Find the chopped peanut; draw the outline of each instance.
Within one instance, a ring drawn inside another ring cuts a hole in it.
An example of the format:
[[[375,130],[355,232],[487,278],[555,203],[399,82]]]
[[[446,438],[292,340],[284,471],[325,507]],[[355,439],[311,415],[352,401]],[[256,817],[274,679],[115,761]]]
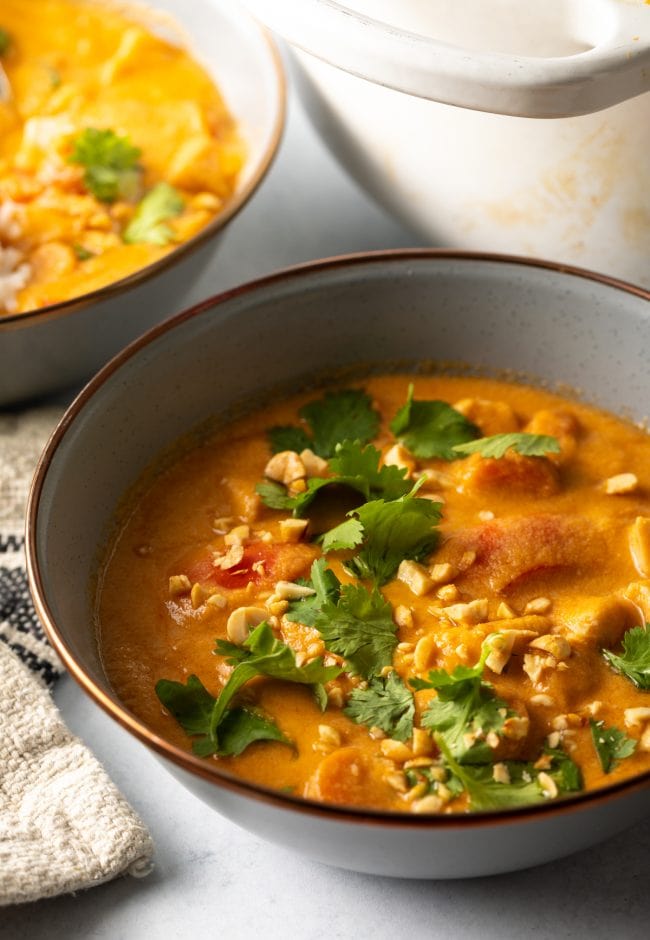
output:
[[[557,785],[551,776],[543,770],[539,774],[537,779],[544,794],[544,796],[550,799],[557,797],[558,793],[558,789]]]
[[[403,605],[398,605],[394,611],[394,619],[397,626],[403,629],[411,629],[414,625],[413,613],[411,609]]]
[[[406,477],[411,477],[416,467],[416,461],[406,448],[402,444],[397,443],[386,452],[383,456],[383,461],[386,466],[396,466],[407,471]]]
[[[316,455],[312,450],[307,448],[302,451],[299,455],[305,470],[305,474],[308,478],[315,477],[323,477],[327,476],[328,470],[328,464],[326,460]]]
[[[570,645],[566,639],[559,635],[549,634],[538,637],[530,642],[530,647],[543,650],[559,661],[566,660],[571,656],[572,650]]]
[[[299,455],[293,451],[282,451],[273,455],[266,465],[264,471],[264,475],[270,479],[283,484],[286,486],[306,476],[306,469]]]
[[[629,544],[631,555],[638,572],[644,577],[650,577],[650,517],[638,516],[629,531]]]
[[[413,758],[413,752],[407,745],[399,741],[389,738],[387,738],[382,741],[380,746],[383,756],[398,763],[403,763]]]
[[[493,778],[497,783],[508,784],[511,782],[510,775],[507,765],[501,762],[499,762],[494,764],[493,769]]]
[[[467,624],[477,624],[486,621],[488,614],[488,603],[487,599],[476,599],[467,603],[462,603],[442,608],[441,614],[451,621]]]
[[[436,593],[436,596],[445,603],[450,603],[455,601],[460,597],[460,593],[456,585],[452,584],[442,586]]]
[[[496,612],[497,619],[511,619],[517,616],[515,612],[510,605],[505,602],[500,602]]]
[[[306,531],[308,524],[308,520],[289,518],[280,521],[279,525],[280,533],[280,537],[283,542],[292,543],[297,543],[302,538]]]
[[[171,576],[169,579],[169,594],[173,597],[188,593],[191,591],[192,585],[189,579],[185,574]]]
[[[605,481],[604,486],[605,492],[610,495],[625,495],[635,492],[638,488],[638,479],[634,473],[620,473],[609,478]]]
[[[267,619],[268,613],[266,609],[258,607],[250,606],[236,608],[229,616],[226,626],[226,632],[229,640],[235,644],[240,645],[244,643],[252,629]]]
[[[420,673],[424,672],[431,666],[437,647],[435,633],[429,633],[419,639],[415,647],[414,653],[413,664],[415,670]]]
[[[292,600],[303,599],[307,597],[316,595],[316,591],[308,586],[286,581],[278,581],[275,586],[275,594],[278,599],[283,600]]]
[[[413,813],[422,814],[437,813],[441,811],[444,805],[443,799],[439,796],[431,794],[415,801],[411,804]]]
[[[231,529],[224,537],[224,543],[228,546],[238,546],[250,538],[250,527],[244,524]]]
[[[425,567],[415,561],[405,560],[400,563],[397,574],[397,578],[408,586],[412,593],[418,596],[422,596],[428,593],[433,587],[433,583]]]
[[[434,585],[442,585],[447,584],[454,579],[458,572],[456,568],[449,563],[442,563],[434,565],[429,568],[429,577]]]
[[[638,707],[625,709],[624,716],[626,728],[641,728],[645,723],[650,722],[650,706],[640,706]]]
[[[552,606],[552,601],[546,597],[538,597],[527,602],[524,609],[524,615],[533,614],[545,614],[549,612]]]

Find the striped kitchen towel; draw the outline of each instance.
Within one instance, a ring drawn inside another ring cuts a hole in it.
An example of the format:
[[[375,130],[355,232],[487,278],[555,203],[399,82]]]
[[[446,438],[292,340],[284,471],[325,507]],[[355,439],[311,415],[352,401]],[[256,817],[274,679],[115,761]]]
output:
[[[24,542],[24,514],[29,485],[40,452],[61,413],[61,408],[47,407],[26,411],[0,413],[0,906],[30,901],[87,888],[126,873],[141,877],[151,871],[152,843],[145,827],[84,744],[66,729],[48,690],[63,670],[59,659],[47,641],[32,604],[25,571]]]

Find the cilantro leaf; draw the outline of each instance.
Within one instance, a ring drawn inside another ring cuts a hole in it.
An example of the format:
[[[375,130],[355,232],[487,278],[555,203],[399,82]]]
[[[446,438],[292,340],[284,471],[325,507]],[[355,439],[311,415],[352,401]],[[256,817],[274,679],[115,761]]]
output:
[[[294,426],[277,426],[272,428],[267,432],[272,453],[276,453],[288,450],[299,453],[306,449],[311,449],[313,441],[302,428]]]
[[[142,151],[130,143],[128,137],[118,135],[111,129],[99,129],[90,127],[83,130],[73,141],[73,148],[68,161],[80,165],[85,169],[83,180],[86,187],[99,201],[110,203],[120,198],[131,200],[136,198],[140,187],[142,172],[137,162]]]
[[[256,741],[275,741],[293,748],[293,744],[279,729],[276,724],[257,712],[247,708],[241,708],[229,709],[219,727],[219,756],[239,756],[248,746]]]
[[[504,761],[510,779],[508,783],[497,782],[493,776],[493,764],[463,765],[454,758],[442,735],[435,734],[435,738],[447,765],[453,776],[450,781],[456,779],[467,793],[473,810],[498,810],[527,805],[548,799],[539,781],[539,773],[531,763],[520,761]],[[560,795],[582,789],[582,780],[578,767],[562,751],[546,750],[547,755],[551,756],[551,766],[546,772],[554,781]]]
[[[326,567],[326,562],[324,558],[319,558],[313,562],[310,574],[310,580],[305,584],[315,590],[316,594],[302,599],[290,602],[288,612],[284,615],[290,621],[304,624],[311,627],[315,626],[317,615],[325,603],[329,600],[335,603],[339,597],[340,589],[340,582],[332,570]]]
[[[357,441],[345,441],[336,447],[334,456],[329,461],[330,468],[338,482],[356,488],[368,501],[373,496],[390,501],[406,494],[411,490],[411,483],[405,479],[407,469],[393,465],[380,466],[381,454],[372,444],[364,447]]]
[[[623,655],[618,655],[608,650],[603,650],[603,655],[613,668],[624,675],[638,687],[643,690],[650,690],[650,624],[646,623],[644,627],[635,627],[627,631],[623,637]]]
[[[255,488],[263,503],[270,508],[281,510],[292,511],[297,509],[299,505],[299,500],[295,497],[289,496],[287,488],[281,484],[277,482],[269,480],[265,480],[258,483]]]
[[[364,391],[356,389],[347,389],[342,391],[326,393],[323,399],[312,401],[300,409],[300,416],[310,425],[313,435],[313,443],[312,448],[317,455],[327,458],[335,453],[336,445],[345,441],[358,441],[366,443],[375,437],[379,429],[379,414],[373,409],[371,399]]]
[[[605,727],[604,721],[597,721],[590,719],[590,727],[593,741],[603,772],[609,774],[617,765],[619,760],[627,758],[633,754],[637,746],[637,742],[615,727]]]
[[[321,542],[321,546],[324,553],[328,553],[332,551],[351,549],[356,547],[363,542],[364,532],[363,526],[359,520],[354,518],[349,518],[334,528],[328,531],[323,537]]]
[[[326,599],[316,617],[314,626],[320,633],[328,649],[345,658],[347,670],[367,678],[379,674],[384,667],[391,664],[393,652],[397,643],[396,626],[393,620],[391,606],[376,588],[371,591],[360,585],[344,585],[340,590],[340,595],[337,602],[330,598]]]
[[[164,707],[173,715],[184,730],[191,735],[206,734],[208,730],[215,699],[203,685],[196,675],[190,675],[186,684],[166,679],[162,679],[157,682],[155,689],[157,695]]]
[[[382,585],[391,579],[404,559],[420,561],[432,552],[438,541],[438,534],[434,527],[440,519],[440,504],[430,500],[408,495],[389,502],[379,499],[368,502],[349,513],[358,519],[362,526],[364,539],[361,550],[345,564],[346,571],[361,580],[372,579],[376,585]],[[335,538],[339,544],[344,543],[340,529],[326,534],[328,543]]]
[[[4,28],[0,27],[0,56],[4,55],[9,49],[11,45],[11,36]]]
[[[413,455],[423,458],[440,458],[448,460],[457,459],[453,446],[473,439],[479,435],[479,429],[463,415],[444,401],[434,400],[413,400],[414,385],[410,384],[408,390],[407,401],[398,411],[390,424],[390,429]]]
[[[429,704],[421,720],[424,727],[440,736],[455,759],[464,764],[476,764],[487,763],[493,759],[493,751],[484,739],[491,730],[497,734],[502,731],[505,719],[516,715],[505,702],[497,697],[491,684],[482,681],[485,659],[490,649],[486,647],[480,660],[475,667],[457,666],[451,674],[443,670],[430,670],[427,679],[412,678],[410,683],[415,690],[434,689],[438,694]]]
[[[227,657],[227,662],[236,666],[221,694],[220,699],[231,683],[238,686],[243,683],[232,682],[238,668],[243,665],[249,669],[255,669],[255,674],[277,679],[304,684],[324,683],[337,676],[341,670],[335,666],[324,666],[320,658],[301,666],[296,665],[295,654],[291,647],[276,638],[265,620],[251,632],[245,642],[240,646],[221,640],[217,641],[216,653]]]
[[[548,453],[560,453],[560,446],[558,440],[552,436],[523,433],[499,434],[455,445],[452,449],[455,456],[463,456],[477,453],[486,458],[501,459],[510,448],[520,455],[527,456],[541,457]]]
[[[320,658],[301,667],[297,666],[293,650],[275,637],[266,622],[262,622],[248,637],[242,646],[218,640],[216,652],[227,657],[228,662],[235,667],[217,699],[211,696],[196,676],[190,676],[186,685],[161,678],[154,688],[161,702],[176,718],[187,733],[203,735],[196,744],[196,752],[203,756],[225,753],[224,748],[229,748],[231,753],[245,741],[265,739],[276,740],[284,739],[279,730],[257,714],[254,721],[244,715],[234,718],[229,707],[233,698],[242,686],[258,675],[315,686],[317,699],[322,700],[322,684],[337,676],[341,670],[335,666],[325,667]],[[222,726],[225,721],[227,736],[225,742],[221,739]]]
[[[281,484],[266,480],[256,485],[256,490],[265,504],[271,508],[292,511],[295,516],[302,516],[317,494],[323,487],[335,485],[348,487],[360,493],[367,501],[373,495],[392,500],[408,492],[412,486],[405,478],[405,469],[394,466],[379,466],[381,455],[379,451],[371,445],[364,446],[358,441],[346,441],[336,446],[335,455],[330,459],[329,464],[332,475],[326,478],[313,477],[308,480],[306,491],[292,497]]]
[[[172,229],[166,224],[167,220],[180,214],[184,205],[183,200],[178,191],[166,182],[158,182],[144,197],[139,203],[131,220],[123,232],[123,241],[129,244],[145,243],[163,246],[167,245],[173,238]]]
[[[272,428],[269,432],[270,445],[273,452],[287,449],[300,451],[308,447],[321,457],[328,458],[334,455],[337,445],[345,441],[358,441],[363,444],[373,439],[378,432],[380,419],[378,413],[373,409],[371,398],[361,389],[345,389],[337,392],[326,392],[323,398],[308,403],[300,409],[299,415],[309,426],[313,437],[309,437],[306,431],[299,427],[287,426]]]
[[[312,563],[310,586],[316,591],[315,595],[291,603],[286,618],[313,627],[319,631],[329,650],[344,657],[349,670],[366,677],[376,674],[392,662],[392,655],[397,642],[391,607],[376,589],[371,592],[359,585],[342,585],[331,570],[327,568],[325,559],[321,558]]]
[[[380,728],[389,736],[400,741],[407,741],[413,733],[414,705],[413,695],[396,672],[391,672],[387,678],[372,678],[365,689],[353,689],[343,713],[357,723]]]
[[[156,685],[156,693],[162,704],[175,718],[188,735],[197,736],[192,749],[199,757],[214,754],[221,756],[239,755],[251,742],[259,740],[274,740],[291,746],[291,742],[285,737],[274,723],[249,709],[239,708],[228,711],[221,725],[218,745],[210,735],[210,720],[216,700],[207,690],[195,675],[191,675],[185,684],[169,680],[160,680]]]

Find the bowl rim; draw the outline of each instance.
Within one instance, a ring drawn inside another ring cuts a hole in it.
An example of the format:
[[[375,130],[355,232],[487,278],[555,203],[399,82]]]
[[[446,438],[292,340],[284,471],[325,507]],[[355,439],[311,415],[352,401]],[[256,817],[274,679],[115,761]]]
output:
[[[215,235],[232,219],[237,215],[255,192],[268,172],[277,154],[285,128],[287,108],[287,79],[279,49],[269,30],[255,19],[244,8],[239,8],[238,15],[247,22],[252,32],[257,31],[265,49],[274,75],[275,101],[271,133],[268,142],[259,156],[253,172],[242,187],[228,199],[222,211],[187,241],[181,243],[159,259],[127,275],[84,294],[24,312],[0,315],[0,332],[26,328],[40,321],[57,319],[91,308],[95,303],[120,295],[135,286],[148,280],[163,270],[174,265],[177,261],[193,252]]]
[[[650,37],[642,11],[626,9],[607,0],[594,12],[583,48],[572,53],[540,56],[527,53],[480,50],[464,45],[462,39],[446,41],[414,25],[401,25],[380,11],[348,5],[344,0],[277,0],[273,5],[263,0],[244,0],[250,11],[288,41],[297,50],[368,82],[436,102],[488,113],[535,118],[561,118],[593,113],[633,98],[649,90],[647,65],[650,60]]]
[[[332,257],[291,266],[217,294],[158,324],[132,342],[109,361],[80,391],[54,429],[39,460],[29,492],[26,519],[26,568],[34,605],[48,638],[72,676],[93,701],[137,739],[181,770],[233,793],[289,811],[350,823],[411,829],[468,829],[545,818],[610,802],[620,796],[650,788],[650,770],[594,790],[585,790],[561,799],[514,808],[458,814],[421,815],[321,803],[315,800],[286,793],[242,779],[162,738],[123,705],[115,693],[109,695],[95,682],[68,647],[48,603],[37,548],[37,530],[40,501],[49,467],[69,428],[103,385],[125,364],[156,339],[209,309],[237,298],[257,293],[280,283],[310,278],[318,273],[396,261],[455,261],[471,264],[486,262],[501,265],[515,265],[584,279],[650,301],[650,290],[589,270],[546,260],[506,254],[431,248],[411,249],[406,248],[363,252]]]

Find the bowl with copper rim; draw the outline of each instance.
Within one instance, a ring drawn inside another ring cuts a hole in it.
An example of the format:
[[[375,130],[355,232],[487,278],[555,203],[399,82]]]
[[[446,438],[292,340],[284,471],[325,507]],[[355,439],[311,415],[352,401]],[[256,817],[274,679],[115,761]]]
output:
[[[403,877],[438,878],[470,877],[520,869],[578,851],[640,821],[650,810],[650,773],[561,800],[496,812],[419,816],[327,805],[247,782],[169,743],[148,727],[118,699],[104,672],[95,625],[93,592],[99,558],[106,544],[118,504],[146,467],[190,429],[250,398],[262,400],[269,390],[300,385],[313,373],[422,362],[423,354],[444,363],[469,363],[481,374],[511,371],[544,378],[550,385],[568,382],[596,404],[641,421],[650,390],[644,352],[650,340],[650,292],[585,271],[515,257],[428,250],[408,250],[342,257],[286,270],[219,295],[153,328],[107,364],[74,401],[48,443],[35,475],[28,511],[28,570],[35,603],[50,639],[74,677],[95,702],[160,758],[165,768],[199,798],[243,828],[323,862],[363,872]]]
[[[242,136],[247,155],[235,189],[223,207],[207,225],[168,254],[153,263],[92,292],[34,310],[0,316],[0,354],[3,365],[0,375],[0,404],[23,401],[59,389],[81,384],[127,343],[165,317],[182,309],[194,281],[212,258],[227,227],[262,182],[276,154],[284,127],[286,90],[284,73],[279,54],[269,35],[243,9],[224,0],[197,0],[190,14],[181,0],[153,0],[133,5],[133,16],[196,56],[214,80]]]

